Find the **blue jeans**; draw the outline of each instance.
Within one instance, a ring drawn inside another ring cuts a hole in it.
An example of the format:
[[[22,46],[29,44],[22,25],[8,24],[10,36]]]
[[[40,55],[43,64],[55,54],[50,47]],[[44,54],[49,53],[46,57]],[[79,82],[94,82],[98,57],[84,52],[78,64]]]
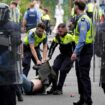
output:
[[[22,78],[23,82],[22,85],[25,93],[29,93],[32,92],[32,82],[28,80],[26,76],[23,74],[22,73]]]

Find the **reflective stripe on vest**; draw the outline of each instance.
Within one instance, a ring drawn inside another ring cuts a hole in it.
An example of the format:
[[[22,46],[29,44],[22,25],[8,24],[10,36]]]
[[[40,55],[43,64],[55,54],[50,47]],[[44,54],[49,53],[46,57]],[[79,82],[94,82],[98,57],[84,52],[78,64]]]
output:
[[[74,41],[75,41],[75,35],[72,35],[68,33],[63,37],[59,37],[59,39],[56,37],[55,36],[53,40],[55,43],[64,44],[68,44]],[[59,42],[59,40],[60,40],[60,41]]]
[[[46,37],[46,36],[45,32],[41,38],[39,37],[35,34],[36,28],[32,28],[34,29],[29,30],[34,33],[34,37],[35,41],[34,44],[36,48]],[[28,36],[28,35],[23,39],[25,40],[23,40],[26,45],[29,45]]]
[[[92,24],[91,20],[87,15],[83,15],[78,21],[77,24],[76,28],[75,32],[76,30],[75,36],[76,34],[75,39],[75,43],[78,44],[79,39],[79,35],[80,33],[78,31],[78,24],[81,20],[83,18],[87,19],[89,21],[90,25],[90,29],[87,31],[85,43],[88,44],[93,42],[92,29]]]

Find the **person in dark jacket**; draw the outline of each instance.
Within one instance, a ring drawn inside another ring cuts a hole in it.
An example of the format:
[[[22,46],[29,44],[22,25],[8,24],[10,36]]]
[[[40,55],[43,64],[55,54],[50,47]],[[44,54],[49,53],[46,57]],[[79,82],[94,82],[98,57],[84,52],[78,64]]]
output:
[[[54,70],[58,78],[58,74],[60,70],[60,74],[59,79],[58,79],[54,81],[53,82],[52,87],[50,91],[48,91],[48,95],[49,94],[59,95],[63,93],[62,90],[64,83],[65,80],[68,72],[69,72],[71,68],[73,63],[70,59],[71,55],[73,51],[73,46],[74,36],[68,33],[67,34],[67,29],[65,24],[63,23],[62,23],[58,25],[58,31],[56,35],[53,40],[49,50],[48,57],[51,58],[54,51],[57,46],[57,45],[61,45],[59,46],[60,54],[57,54],[59,55],[55,58],[53,66],[53,70]],[[57,83],[58,81],[58,85]]]
[[[17,67],[17,63],[21,60],[17,59],[16,60],[17,56],[18,48],[21,43],[21,41],[19,25],[11,21],[10,22],[9,13],[10,13],[9,10],[9,6],[7,4],[1,3],[0,4],[0,105],[16,105],[16,84],[20,84],[21,83],[18,72],[20,72],[18,68]],[[18,58],[20,58],[19,55]],[[19,68],[19,65],[18,66]]]
[[[104,32],[105,28],[105,21],[103,21],[103,23],[98,24],[96,30],[95,43],[95,52],[96,56],[100,57],[101,58],[101,62],[100,75],[100,84],[105,94],[105,30]]]

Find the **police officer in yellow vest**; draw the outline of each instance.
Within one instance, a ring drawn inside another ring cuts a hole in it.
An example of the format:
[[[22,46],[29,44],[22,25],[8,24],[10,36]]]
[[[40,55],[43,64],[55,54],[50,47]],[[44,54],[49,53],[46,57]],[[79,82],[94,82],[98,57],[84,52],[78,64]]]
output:
[[[58,74],[60,70],[60,74],[59,79],[58,79],[54,81],[53,80],[53,85],[51,89],[50,90],[49,92],[48,90],[48,94],[61,95],[63,93],[62,90],[64,82],[68,72],[69,72],[71,68],[73,63],[70,58],[73,51],[73,48],[72,43],[75,39],[75,37],[71,35],[68,32],[67,34],[67,29],[65,24],[63,23],[62,23],[58,25],[58,31],[56,35],[53,40],[49,50],[48,57],[51,58],[54,51],[58,44],[59,46],[60,54],[57,54],[59,55],[55,58],[53,66],[53,70],[54,70],[58,78]]]
[[[30,68],[31,58],[35,64],[40,64],[46,60],[47,50],[47,37],[45,33],[45,25],[43,23],[39,23],[36,28],[31,29],[28,34],[29,35],[25,37],[23,41],[23,52],[24,52],[23,54],[24,56],[22,64],[23,66],[23,72],[27,77]],[[41,43],[43,43],[43,59],[41,56],[39,48]]]
[[[50,26],[50,17],[48,13],[48,10],[46,9],[44,9],[43,16],[41,18],[42,22],[44,23],[46,27],[45,30],[47,35],[52,32],[49,31],[51,31]]]
[[[78,88],[80,96],[80,100],[77,102],[72,103],[75,105],[92,105],[91,92],[91,83],[89,75],[90,68],[91,64],[91,60],[93,52],[93,40],[91,30],[92,32],[92,23],[90,18],[85,14],[84,14],[83,10],[84,11],[86,5],[84,4],[86,3],[80,2],[76,2],[75,5],[75,12],[79,18],[76,26],[76,31],[75,36],[76,34],[75,38],[76,46],[74,51],[71,57],[71,60],[74,61],[75,59],[76,63],[76,72],[78,84]]]
[[[86,11],[88,16],[92,19],[93,19],[93,15],[94,7],[93,1],[92,3],[91,0],[89,0],[88,4],[87,5],[87,10]]]

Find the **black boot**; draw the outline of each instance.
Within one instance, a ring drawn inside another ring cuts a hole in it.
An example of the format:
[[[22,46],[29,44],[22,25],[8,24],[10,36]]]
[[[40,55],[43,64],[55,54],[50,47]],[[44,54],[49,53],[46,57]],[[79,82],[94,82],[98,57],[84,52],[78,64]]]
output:
[[[73,105],[84,105],[84,101],[80,100],[77,102],[73,102]]]
[[[53,94],[53,93],[56,89],[52,86],[50,90],[46,92],[48,93],[46,94]]]
[[[54,91],[53,90],[53,95],[62,95],[63,94],[62,90],[58,90],[58,89]]]
[[[21,86],[22,85],[16,85],[16,93],[18,100],[19,101],[23,101],[22,93]]]
[[[23,99],[22,95],[18,95],[18,97],[17,95],[18,101],[23,101]]]

